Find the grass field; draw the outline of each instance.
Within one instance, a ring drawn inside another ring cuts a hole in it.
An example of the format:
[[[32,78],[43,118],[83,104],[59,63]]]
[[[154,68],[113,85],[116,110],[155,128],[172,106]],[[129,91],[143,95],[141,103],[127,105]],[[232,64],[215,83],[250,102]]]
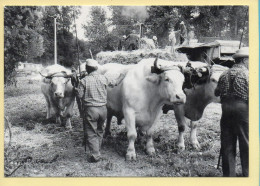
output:
[[[12,138],[10,147],[7,146],[9,140],[7,129],[5,132],[5,175],[15,177],[81,177],[114,176],[167,177],[218,177],[222,175],[221,168],[217,169],[218,158],[220,147],[220,131],[219,122],[221,115],[220,104],[210,104],[206,109],[202,118],[198,123],[198,139],[201,145],[201,149],[199,151],[192,148],[189,142],[189,134],[190,130],[188,126],[185,135],[185,140],[186,150],[179,152],[176,145],[178,134],[178,130],[173,111],[161,116],[154,135],[155,147],[158,155],[151,157],[145,153],[145,136],[138,136],[136,143],[137,160],[132,162],[125,161],[125,156],[127,145],[127,140],[125,126],[123,125],[118,126],[114,117],[112,127],[112,137],[104,139],[102,146],[102,151],[103,161],[96,163],[90,163],[87,161],[86,154],[82,145],[83,132],[81,119],[79,119],[78,107],[74,107],[74,114],[72,118],[73,130],[66,130],[62,127],[58,127],[53,120],[49,121],[45,120],[46,112],[45,100],[40,90],[40,82],[35,80],[33,81],[21,76],[18,80],[18,87],[5,87],[4,100],[5,116],[8,116],[12,125]]]

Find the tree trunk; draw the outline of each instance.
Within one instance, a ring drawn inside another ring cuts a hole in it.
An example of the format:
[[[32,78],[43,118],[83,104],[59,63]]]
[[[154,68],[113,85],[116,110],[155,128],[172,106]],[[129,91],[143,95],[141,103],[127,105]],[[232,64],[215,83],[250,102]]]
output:
[[[236,16],[234,24],[234,37],[236,40],[238,33],[238,21]]]

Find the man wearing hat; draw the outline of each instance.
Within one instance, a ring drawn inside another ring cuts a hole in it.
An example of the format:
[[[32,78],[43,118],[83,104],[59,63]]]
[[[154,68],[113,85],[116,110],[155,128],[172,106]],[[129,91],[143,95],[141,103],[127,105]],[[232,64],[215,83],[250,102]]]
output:
[[[75,89],[77,95],[82,101],[83,113],[84,136],[87,139],[83,139],[88,142],[90,153],[90,157],[89,162],[97,162],[101,160],[100,148],[103,136],[103,131],[104,123],[107,117],[107,106],[106,108],[107,100],[107,86],[112,86],[116,85],[122,81],[122,78],[117,81],[113,83],[108,80],[104,75],[98,73],[97,70],[99,66],[98,62],[92,59],[86,59],[86,70],[88,74],[79,82],[79,87]],[[121,73],[120,76],[121,78]]]
[[[220,123],[221,127],[221,147],[222,163],[223,177],[236,177],[236,170],[235,172],[236,165],[236,149],[237,139],[239,143],[240,155],[242,170],[242,176],[248,176],[248,149],[248,113],[248,85],[249,87],[248,78],[248,72],[249,50],[247,46],[238,50],[233,56],[235,63],[232,68],[223,73],[220,77],[215,93],[216,96],[220,96],[222,107],[222,115]]]

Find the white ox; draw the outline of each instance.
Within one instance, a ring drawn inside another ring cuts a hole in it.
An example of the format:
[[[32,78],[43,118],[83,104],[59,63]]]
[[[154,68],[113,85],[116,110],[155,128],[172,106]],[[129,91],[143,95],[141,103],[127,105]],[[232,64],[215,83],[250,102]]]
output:
[[[73,92],[73,87],[70,80],[69,75],[71,75],[71,71],[60,65],[52,65],[47,67],[40,73],[44,76],[41,83],[41,90],[46,100],[47,106],[47,114],[46,118],[48,119],[52,117],[54,114],[56,117],[56,122],[61,125],[61,116],[66,118],[66,123],[65,127],[67,128],[71,128],[71,118],[74,104],[75,100],[75,96]]]
[[[127,135],[129,142],[126,157],[127,160],[137,159],[136,158],[134,143],[137,136],[136,125],[143,131],[146,132],[147,138],[146,150],[149,155],[151,155],[155,153],[152,136],[155,124],[161,111],[163,104],[184,104],[186,97],[182,89],[184,77],[179,67],[175,66],[170,62],[166,65],[171,67],[163,70],[159,70],[155,58],[151,58],[149,59],[144,59],[137,64],[126,69],[127,72],[121,84],[113,88],[108,88],[108,101],[107,105],[109,110],[117,115],[124,117],[127,131]],[[151,73],[151,68],[153,68],[161,73]],[[160,69],[164,68],[162,65]]]
[[[197,69],[205,67],[210,71],[208,75],[204,76],[197,81],[191,89],[185,89],[185,93],[187,97],[186,103],[183,105],[165,105],[163,108],[164,112],[174,109],[179,131],[178,144],[177,144],[180,149],[185,149],[184,141],[184,137],[183,137],[187,119],[191,120],[191,128],[190,139],[191,143],[196,149],[200,148],[196,135],[197,131],[197,125],[192,121],[196,121],[201,118],[205,108],[207,105],[213,102],[219,103],[220,99],[214,95],[214,91],[217,85],[220,75],[228,68],[218,65],[213,65],[210,69],[206,63],[198,62],[190,62],[193,68],[197,68]],[[115,88],[111,91],[109,88],[108,95],[108,114],[106,130],[105,135],[110,135],[110,126],[112,117],[116,116],[118,120],[119,125],[124,117],[120,109],[122,107],[122,103],[116,99],[120,96],[120,89]],[[107,65],[109,66],[104,65],[101,67],[103,72],[114,72],[118,73],[122,72],[126,73],[126,70],[133,68],[127,65],[113,64]],[[188,64],[184,62],[171,62],[164,60],[159,61],[164,64],[175,64],[184,67]],[[117,68],[108,68],[112,66]]]

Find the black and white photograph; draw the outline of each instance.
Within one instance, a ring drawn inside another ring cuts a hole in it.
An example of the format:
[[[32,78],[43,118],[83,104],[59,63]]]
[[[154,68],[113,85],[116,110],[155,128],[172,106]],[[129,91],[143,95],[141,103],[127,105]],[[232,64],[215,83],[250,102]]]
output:
[[[111,6],[64,6],[4,6],[4,13],[4,167],[4,177],[45,177],[220,177],[250,177],[249,164],[249,12],[249,6],[240,5],[212,6]]]

